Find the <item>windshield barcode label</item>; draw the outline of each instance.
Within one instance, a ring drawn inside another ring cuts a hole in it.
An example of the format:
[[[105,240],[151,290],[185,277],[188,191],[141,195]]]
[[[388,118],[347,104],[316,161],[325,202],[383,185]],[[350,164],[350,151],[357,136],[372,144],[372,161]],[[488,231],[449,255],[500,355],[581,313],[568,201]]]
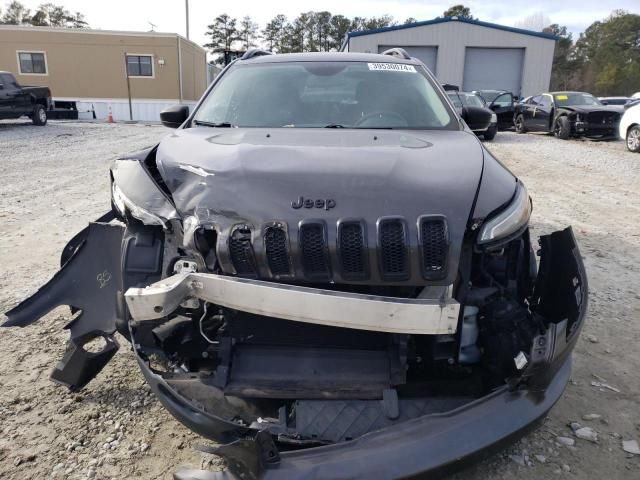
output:
[[[416,73],[416,70],[414,66],[410,65],[391,63],[368,63],[369,70],[384,71],[392,71],[412,73]]]

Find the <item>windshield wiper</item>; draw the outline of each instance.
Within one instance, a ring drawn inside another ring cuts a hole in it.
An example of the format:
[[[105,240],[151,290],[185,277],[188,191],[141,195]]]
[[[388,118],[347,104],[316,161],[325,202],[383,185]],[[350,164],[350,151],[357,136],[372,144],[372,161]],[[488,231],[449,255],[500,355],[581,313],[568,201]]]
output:
[[[204,121],[200,120],[194,120],[193,123],[200,126],[204,126],[216,128],[236,128],[237,126],[228,122],[221,122],[217,123]]]
[[[341,124],[332,123],[332,124],[325,125],[323,128],[345,128],[345,126]]]

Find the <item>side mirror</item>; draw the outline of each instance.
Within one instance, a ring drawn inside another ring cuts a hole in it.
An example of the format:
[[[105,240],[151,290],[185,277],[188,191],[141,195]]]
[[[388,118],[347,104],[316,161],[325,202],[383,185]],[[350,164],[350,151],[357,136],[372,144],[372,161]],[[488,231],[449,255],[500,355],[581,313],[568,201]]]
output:
[[[178,128],[186,121],[189,116],[189,107],[184,105],[174,105],[163,110],[160,114],[160,119],[162,124],[167,127],[172,128]]]
[[[472,130],[480,130],[488,127],[491,121],[491,112],[484,108],[472,106],[465,106],[462,110],[461,116]]]

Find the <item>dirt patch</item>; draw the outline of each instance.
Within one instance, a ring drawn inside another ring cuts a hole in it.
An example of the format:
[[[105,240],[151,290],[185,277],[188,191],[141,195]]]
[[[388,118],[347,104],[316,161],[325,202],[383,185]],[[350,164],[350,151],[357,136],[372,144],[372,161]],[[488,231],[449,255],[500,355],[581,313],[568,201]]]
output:
[[[626,152],[622,143],[563,142],[550,137],[499,133],[488,148],[525,182],[534,200],[533,234],[537,236],[569,224],[573,225],[585,260],[591,289],[590,308],[584,332],[575,352],[573,377],[566,392],[542,426],[513,446],[453,478],[515,478],[530,480],[557,475],[591,479],[617,479],[640,478],[640,457],[622,451],[622,440],[640,439],[640,225],[640,156]],[[50,369],[62,355],[68,334],[62,329],[71,317],[67,308],[59,308],[31,328],[0,329],[0,479],[65,478],[171,478],[171,472],[181,465],[218,469],[222,466],[215,457],[197,452],[193,446],[204,441],[174,420],[151,395],[124,340],[119,352],[105,370],[80,393],[73,394],[49,381]],[[59,255],[68,238],[109,209],[108,165],[121,154],[155,144],[170,131],[158,126],[53,122],[44,129],[17,122],[0,122],[0,311],[6,311],[48,279],[58,269]],[[569,424],[575,421],[597,433],[597,442],[577,437]]]

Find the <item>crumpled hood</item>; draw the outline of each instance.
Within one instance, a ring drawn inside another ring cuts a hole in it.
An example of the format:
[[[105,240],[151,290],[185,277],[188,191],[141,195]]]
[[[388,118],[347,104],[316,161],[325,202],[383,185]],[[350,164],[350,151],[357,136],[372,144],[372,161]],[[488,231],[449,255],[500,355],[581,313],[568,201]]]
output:
[[[178,211],[183,217],[195,216],[200,224],[213,224],[223,235],[235,225],[245,224],[256,230],[273,221],[283,222],[288,226],[290,238],[294,238],[300,222],[309,219],[318,219],[326,222],[329,243],[335,242],[336,223],[342,219],[361,219],[366,223],[369,247],[377,245],[376,224],[381,217],[398,216],[405,218],[409,229],[411,246],[418,241],[417,220],[421,215],[445,215],[451,240],[448,282],[454,278],[462,239],[478,187],[483,167],[483,148],[474,135],[459,131],[406,132],[386,130],[226,129],[192,128],[179,130],[161,142],[156,157],[159,170],[173,196]],[[314,208],[295,208],[300,197],[314,201]]]
[[[562,109],[577,112],[575,113],[586,114],[593,112],[603,112],[620,113],[625,109],[621,106],[601,105],[577,105],[575,106],[567,106],[559,107]]]

